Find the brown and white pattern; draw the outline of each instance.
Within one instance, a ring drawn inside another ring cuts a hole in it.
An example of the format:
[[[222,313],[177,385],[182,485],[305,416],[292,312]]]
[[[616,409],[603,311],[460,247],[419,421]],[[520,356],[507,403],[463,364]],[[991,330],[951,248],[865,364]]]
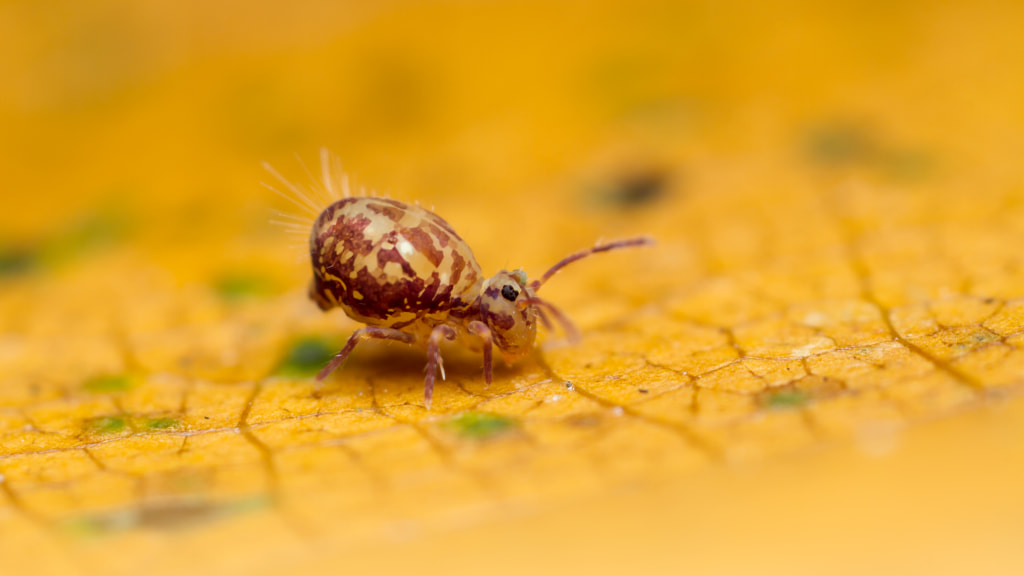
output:
[[[468,245],[442,218],[420,207],[384,198],[361,197],[339,200],[323,211],[314,224],[310,240],[310,251],[314,276],[310,289],[311,296],[324,311],[338,305],[350,317],[368,325],[401,329],[411,332],[420,332],[444,322],[452,311],[463,312],[477,300],[483,278],[480,269]]]
[[[388,339],[427,347],[428,357],[424,399],[429,409],[437,369],[444,375],[439,349],[442,340],[453,340],[483,353],[485,380],[491,382],[491,349],[495,344],[507,363],[528,354],[535,342],[537,318],[550,327],[545,311],[553,315],[572,334],[576,334],[569,321],[555,308],[535,295],[542,284],[565,265],[593,253],[650,242],[642,238],[601,245],[570,256],[554,266],[538,280],[529,282],[524,271],[503,271],[485,281],[469,246],[441,217],[420,207],[389,199],[370,197],[353,197],[333,202],[317,216],[308,242],[314,275],[308,294],[324,311],[339,306],[348,316],[368,326],[353,333],[346,345],[316,377],[321,380],[338,368],[362,339]]]

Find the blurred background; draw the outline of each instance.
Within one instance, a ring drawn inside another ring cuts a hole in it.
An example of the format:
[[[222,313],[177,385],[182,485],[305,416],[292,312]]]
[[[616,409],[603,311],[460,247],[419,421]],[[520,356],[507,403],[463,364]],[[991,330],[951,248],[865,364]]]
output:
[[[265,223],[262,159],[299,181],[306,179],[293,154],[314,165],[321,145],[333,150],[359,182],[378,191],[433,204],[443,213],[457,203],[479,203],[534,214],[532,190],[547,186],[579,202],[587,187],[629,171],[655,176],[680,189],[686,185],[685,164],[757,151],[774,160],[811,153],[813,161],[838,165],[866,164],[880,176],[908,179],[940,174],[954,162],[994,179],[1012,169],[1008,159],[1019,139],[1018,15],[1012,3],[772,3],[757,7],[699,2],[335,2],[255,3],[109,2],[89,3],[3,3],[3,98],[5,198],[18,203],[2,215],[5,243],[31,242],[69,230],[83,214],[122,211],[136,236],[168,238],[185,251],[193,241],[176,233],[184,221],[201,235],[224,232],[228,238]],[[482,208],[458,224],[501,218]],[[576,210],[562,220],[592,219],[593,212]],[[531,225],[526,219],[504,224],[510,229]]]
[[[986,560],[986,574],[1020,569],[1009,542],[1021,535],[1021,430],[1019,333],[1024,323],[1015,303],[1024,288],[1022,201],[1024,197],[1024,5],[1014,2],[747,2],[422,0],[248,2],[6,1],[0,4],[0,427],[0,528],[16,569],[115,573],[191,569],[200,561],[228,572],[298,565],[326,573],[341,566],[450,571],[455,556],[502,570],[750,570],[953,571]],[[310,367],[322,362],[356,324],[317,312],[303,295],[309,272],[302,238],[271,224],[276,212],[298,210],[262,186],[266,161],[295,183],[317,185],[321,146],[335,154],[358,186],[433,209],[466,237],[485,273],[521,265],[533,274],[596,239],[653,233],[660,245],[649,252],[611,255],[552,281],[549,295],[595,336],[575,351],[556,350],[502,375],[508,388],[473,389],[477,359],[464,356],[460,391],[443,392],[433,415],[413,411],[420,375],[416,353],[379,373],[394,351],[371,347],[339,381],[369,398],[382,381],[403,390],[395,408],[355,398],[304,403]],[[285,451],[368,431],[418,430],[422,437],[347,449],[359,469],[367,455],[386,453],[368,487],[389,485],[375,500],[334,501],[336,466],[315,452],[300,467],[316,484],[292,484]],[[507,480],[470,489],[444,481],[438,493],[386,482],[424,465],[402,451],[419,442],[441,454],[437,467]],[[455,424],[469,437],[515,428],[531,441],[504,440],[499,449],[453,438],[443,419],[461,411],[502,417]],[[196,433],[214,447],[184,463],[144,442]],[[356,419],[265,435],[258,418],[317,418],[337,410]],[[888,349],[812,366],[806,355],[887,343],[922,357],[924,369]],[[614,424],[623,410],[687,445],[677,451],[652,432]],[[711,372],[747,356],[788,362],[787,367]],[[236,451],[220,431],[245,437],[235,472],[220,478],[220,461]],[[604,438],[576,461],[578,430]],[[530,412],[567,394],[580,402],[564,411]],[[301,520],[279,512],[290,497],[298,498]],[[528,480],[515,467],[548,456]],[[957,548],[942,566],[929,564],[931,552]],[[608,387],[620,375],[632,395]]]

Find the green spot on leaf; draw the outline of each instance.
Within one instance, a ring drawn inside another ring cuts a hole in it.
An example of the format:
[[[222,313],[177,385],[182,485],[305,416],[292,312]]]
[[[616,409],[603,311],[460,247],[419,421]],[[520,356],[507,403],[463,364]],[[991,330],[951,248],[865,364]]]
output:
[[[275,373],[282,376],[305,377],[314,375],[327,364],[332,357],[337,353],[337,347],[322,339],[314,337],[307,337],[295,342],[277,369]]]
[[[37,257],[32,251],[25,249],[19,249],[4,247],[0,247],[0,278],[19,275],[30,271],[37,266]]]
[[[804,391],[792,389],[784,389],[782,390],[772,391],[766,394],[763,399],[764,405],[771,409],[785,409],[798,408],[810,401],[811,395]]]
[[[124,431],[129,427],[126,418],[119,416],[107,416],[90,419],[87,424],[87,428],[92,432],[98,434],[114,434]]]
[[[27,273],[39,268],[55,267],[118,243],[124,239],[129,229],[129,220],[122,212],[120,206],[100,207],[96,212],[74,221],[62,224],[52,233],[46,236],[27,239],[5,239],[6,246],[0,246],[0,278]]]
[[[177,419],[169,417],[162,417],[158,418],[146,418],[141,421],[141,427],[148,430],[161,430],[175,427],[180,423]]]
[[[223,504],[222,509],[229,514],[246,513],[262,510],[271,507],[272,503],[272,499],[267,496],[258,495]]]
[[[446,426],[460,436],[476,440],[484,440],[489,439],[511,430],[515,425],[515,421],[507,417],[486,413],[469,411],[461,414],[446,424]]]
[[[852,123],[836,123],[821,126],[811,131],[807,139],[806,150],[810,160],[816,164],[833,167],[847,165],[864,161],[874,154],[876,145],[870,133],[862,126]]]
[[[97,537],[112,533],[121,532],[132,528],[138,523],[138,512],[134,510],[125,510],[102,514],[72,518],[62,521],[58,525],[61,530],[70,536],[82,538]]]
[[[84,383],[83,387],[86,391],[94,393],[109,393],[124,392],[129,390],[134,387],[136,383],[133,379],[126,375],[102,375],[91,378]]]
[[[128,219],[117,207],[105,207],[75,222],[71,223],[59,234],[45,240],[40,246],[40,257],[49,264],[60,264],[118,243],[128,234]]]
[[[824,124],[810,131],[806,138],[805,153],[811,163],[828,168],[855,168],[869,171],[888,179],[903,182],[912,182],[926,178],[935,172],[936,162],[934,156],[925,150],[906,147],[887,142],[867,126],[847,121]]]
[[[238,301],[250,298],[268,295],[274,293],[274,285],[267,277],[246,273],[229,273],[223,275],[215,281],[215,288],[218,294],[226,301]]]

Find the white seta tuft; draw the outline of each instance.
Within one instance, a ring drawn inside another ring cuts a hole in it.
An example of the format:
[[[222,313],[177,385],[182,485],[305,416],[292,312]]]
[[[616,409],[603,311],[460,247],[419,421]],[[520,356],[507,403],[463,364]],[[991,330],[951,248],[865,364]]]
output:
[[[262,166],[277,182],[279,186],[264,182],[260,184],[286,200],[298,209],[298,213],[275,210],[270,222],[290,232],[299,230],[307,235],[315,220],[324,209],[338,200],[353,196],[349,177],[343,170],[340,160],[325,147],[320,149],[320,175],[319,179],[311,172],[303,160],[296,154],[296,159],[311,182],[307,185],[297,184],[287,179],[267,162],[263,162]],[[366,195],[365,190],[361,189],[362,195]]]
[[[267,162],[262,162],[262,167],[277,181],[276,185],[261,181],[263,186],[289,202],[298,211],[273,210],[270,223],[290,235],[302,238],[308,238],[316,219],[322,211],[335,201],[352,196],[349,177],[344,172],[339,158],[331,154],[325,146],[320,151],[320,175],[319,179],[312,173],[300,157],[296,154],[296,159],[309,179],[309,184],[305,185],[295,183],[287,179]],[[308,257],[308,247],[304,243],[296,246],[301,254],[299,260]]]

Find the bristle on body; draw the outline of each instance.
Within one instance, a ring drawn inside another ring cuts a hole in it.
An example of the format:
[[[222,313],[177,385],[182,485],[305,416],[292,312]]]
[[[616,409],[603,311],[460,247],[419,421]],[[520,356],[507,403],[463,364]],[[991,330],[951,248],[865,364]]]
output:
[[[319,214],[330,205],[338,200],[352,196],[352,188],[349,176],[344,172],[339,158],[329,152],[328,148],[320,148],[320,174],[319,178],[312,173],[303,160],[296,154],[296,159],[308,177],[310,183],[303,185],[289,180],[268,163],[263,161],[262,166],[277,182],[278,186],[265,182],[260,182],[263,186],[289,202],[298,212],[275,210],[271,223],[289,232],[301,231],[304,235],[308,233]],[[368,195],[365,190],[360,188],[361,195]]]
[[[276,183],[260,182],[263,186],[286,200],[292,205],[290,210],[273,210],[269,222],[289,235],[304,239],[308,237],[318,216],[329,206],[338,200],[352,196],[352,189],[349,176],[343,170],[340,159],[325,147],[320,149],[320,176],[316,177],[297,153],[296,159],[308,178],[308,184],[299,184],[288,179],[265,161],[261,166],[272,176]],[[304,243],[295,245],[299,261],[308,257],[308,246]],[[365,190],[361,189],[361,195],[366,195]]]

